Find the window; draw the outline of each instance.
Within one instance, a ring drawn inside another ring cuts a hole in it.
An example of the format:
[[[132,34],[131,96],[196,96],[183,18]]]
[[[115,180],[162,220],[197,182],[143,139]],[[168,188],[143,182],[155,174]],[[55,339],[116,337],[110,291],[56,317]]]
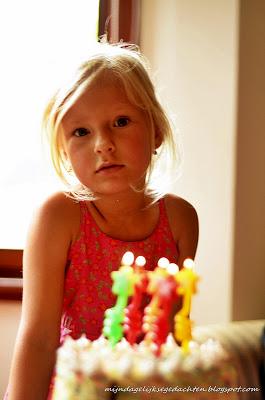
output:
[[[29,221],[33,210],[41,200],[58,187],[59,183],[51,170],[41,142],[40,127],[41,116],[46,102],[55,88],[64,69],[78,56],[84,53],[88,46],[93,42],[97,41],[99,0],[80,0],[65,2],[54,0],[23,0],[10,0],[6,2],[1,2],[0,11],[1,57],[0,91],[1,112],[0,181],[2,193],[0,197],[0,218],[1,222],[0,241],[0,248],[23,248]]]
[[[77,0],[73,2],[62,2],[58,0],[23,0],[10,0],[0,4],[0,32],[2,40],[1,53],[0,95],[1,111],[0,182],[2,193],[0,197],[0,299],[21,299],[22,289],[22,256],[28,225],[34,209],[48,194],[61,186],[54,174],[43,150],[40,132],[41,115],[46,104],[66,66],[86,51],[87,47],[107,30],[109,42],[121,39],[128,42],[139,43],[140,0]],[[110,22],[106,24],[110,15]]]

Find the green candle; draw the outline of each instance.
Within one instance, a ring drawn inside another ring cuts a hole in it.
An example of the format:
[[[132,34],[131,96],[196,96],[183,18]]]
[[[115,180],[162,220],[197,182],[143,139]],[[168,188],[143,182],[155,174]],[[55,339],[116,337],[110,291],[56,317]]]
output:
[[[103,333],[109,340],[113,347],[123,336],[123,328],[122,324],[124,319],[125,312],[125,308],[128,302],[128,298],[133,294],[135,282],[136,282],[136,275],[131,265],[133,263],[134,259],[133,253],[128,252],[123,255],[122,261],[122,265],[118,271],[114,271],[110,274],[113,280],[112,292],[118,297],[116,303],[114,307],[106,310],[105,315]]]

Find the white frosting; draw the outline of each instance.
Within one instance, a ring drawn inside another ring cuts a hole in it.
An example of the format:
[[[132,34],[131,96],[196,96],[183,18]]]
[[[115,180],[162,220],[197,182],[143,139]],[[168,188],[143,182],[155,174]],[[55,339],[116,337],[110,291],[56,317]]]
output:
[[[149,378],[155,376],[168,380],[173,378],[176,373],[191,373],[197,370],[206,371],[210,368],[217,367],[222,361],[226,359],[226,354],[220,343],[213,339],[209,339],[200,345],[192,340],[189,344],[189,351],[186,355],[176,343],[172,335],[169,335],[166,342],[161,348],[161,354],[158,358],[154,355],[150,347],[145,342],[132,346],[124,339],[113,348],[103,336],[92,342],[84,337],[77,340],[67,338],[63,346],[58,351],[57,368],[57,374],[63,377],[66,377],[77,372],[89,377],[100,375],[107,379],[120,381],[126,378],[135,381],[147,380]]]

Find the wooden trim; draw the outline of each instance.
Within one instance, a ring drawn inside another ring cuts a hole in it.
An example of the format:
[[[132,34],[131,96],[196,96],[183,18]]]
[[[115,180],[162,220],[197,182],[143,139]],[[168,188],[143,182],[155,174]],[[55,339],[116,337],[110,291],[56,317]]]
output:
[[[17,300],[21,300],[22,298],[23,281],[22,280],[22,264],[23,250],[9,249],[0,249],[0,299]]]
[[[140,0],[100,0],[99,7],[99,37],[107,33],[107,38],[110,43],[117,42],[121,40],[125,42],[137,44],[139,45],[140,27]]]
[[[20,278],[0,278],[0,299],[3,300],[3,299],[8,300],[21,300],[22,298],[23,280]]]

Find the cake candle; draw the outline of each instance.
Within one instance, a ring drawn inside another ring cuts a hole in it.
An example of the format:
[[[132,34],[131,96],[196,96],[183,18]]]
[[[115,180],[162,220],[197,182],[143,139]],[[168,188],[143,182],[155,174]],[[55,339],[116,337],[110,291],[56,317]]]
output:
[[[180,342],[183,350],[186,354],[189,350],[189,343],[192,338],[191,330],[192,332],[192,325],[190,320],[191,302],[192,295],[196,292],[196,284],[198,280],[198,276],[193,270],[194,266],[194,262],[190,259],[186,259],[183,264],[183,269],[177,274],[176,279],[179,284],[178,293],[182,295],[183,301],[182,307],[176,315],[174,319],[175,325],[174,333],[176,340]]]
[[[171,264],[169,262],[166,258],[163,258],[158,261],[158,266],[154,271],[149,273],[149,283],[147,289],[147,291],[152,297],[150,304],[146,307],[145,312],[143,329],[146,334],[144,340],[153,347],[154,353],[159,356],[161,349],[161,345],[165,342],[170,330],[170,316],[173,304],[177,296],[177,290],[176,292],[177,285],[176,281],[172,274],[173,265],[175,266],[174,272],[175,274],[178,268],[175,264]],[[171,268],[169,268],[170,264]]]
[[[147,274],[144,268],[143,268],[146,263],[146,259],[142,256],[138,256],[135,261],[135,269],[134,269],[136,281],[135,280],[134,293],[131,302],[125,310],[124,327],[124,333],[125,331],[127,341],[132,345],[136,343],[138,338],[142,335],[142,325],[143,315],[141,310],[141,306],[143,299],[144,295],[146,291],[148,281]]]
[[[189,316],[191,309],[191,303],[192,295],[197,292],[196,291],[196,285],[198,280],[198,276],[197,275],[194,271],[194,261],[190,259],[186,259],[183,264],[183,269],[177,274],[176,279],[179,284],[180,284],[178,292],[183,296],[183,305],[180,311],[178,312],[182,315]]]
[[[113,347],[123,336],[123,324],[125,312],[124,311],[128,301],[128,299],[133,293],[135,281],[135,275],[132,266],[134,259],[134,255],[130,252],[126,252],[122,259],[122,265],[118,271],[113,271],[111,274],[113,281],[112,291],[117,297],[116,303],[114,307],[107,310],[106,309],[104,322],[103,333],[109,340]]]

